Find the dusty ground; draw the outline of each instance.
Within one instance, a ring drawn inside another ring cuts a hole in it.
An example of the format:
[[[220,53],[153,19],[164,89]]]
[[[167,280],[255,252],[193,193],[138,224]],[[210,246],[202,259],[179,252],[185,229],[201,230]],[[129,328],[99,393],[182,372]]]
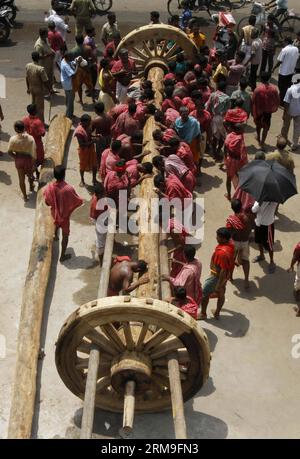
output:
[[[297,195],[282,207],[276,223],[276,254],[277,270],[274,275],[267,274],[267,265],[251,265],[251,289],[247,293],[243,290],[241,272],[237,270],[235,283],[228,286],[227,299],[220,322],[209,320],[203,324],[209,338],[213,356],[209,381],[197,396],[186,404],[186,416],[189,437],[194,438],[299,438],[300,407],[299,394],[300,359],[292,359],[292,336],[300,332],[300,320],[294,317],[292,289],[293,276],[286,272],[294,245],[299,239],[299,217],[300,199]],[[68,155],[67,180],[74,185],[87,202],[73,215],[70,248],[74,258],[64,265],[57,264],[58,246],[54,246],[54,261],[45,309],[42,342],[46,355],[40,366],[35,419],[33,433],[36,438],[78,437],[82,403],[67,390],[56,372],[54,361],[55,340],[65,319],[76,307],[96,297],[99,272],[90,250],[94,242],[94,229],[88,222],[89,193],[79,188],[78,163],[76,145],[73,140]],[[7,434],[11,392],[16,352],[16,341],[22,293],[32,236],[35,198],[34,193],[25,207],[20,197],[14,163],[6,155],[0,158],[0,196],[1,200],[0,253],[0,270],[2,274],[0,332],[6,338],[6,355],[0,351],[0,437],[4,438]],[[23,116],[29,99],[25,92],[24,66],[28,62],[36,31],[49,1],[27,1],[18,18],[25,25],[13,31],[11,45],[0,48],[1,71],[7,78],[7,98],[1,102],[5,116],[1,146],[4,151],[15,120]],[[222,225],[230,211],[229,206],[223,196],[225,189],[225,174],[207,157],[204,165],[202,183],[199,191],[205,200],[205,239],[198,255],[203,264],[203,281],[208,274],[210,257],[215,244],[215,229]],[[164,414],[137,416],[135,424],[135,438],[174,438],[171,413]],[[148,22],[149,15],[145,10],[145,1],[118,1],[116,9],[121,27],[124,32]],[[115,438],[121,423],[121,416],[103,412],[96,412],[95,435],[99,438]],[[282,112],[278,111],[274,119],[268,141],[270,152],[280,129]],[[251,158],[257,149],[251,122],[247,134],[247,144]],[[55,97],[52,115],[60,111],[63,98],[61,94]],[[300,168],[300,153],[294,153],[297,176]],[[152,0],[151,9],[162,9],[160,0]],[[251,259],[258,253],[252,244]],[[239,18],[249,10],[245,9],[239,12]],[[103,24],[103,19],[97,18],[97,24]],[[86,105],[86,111],[91,111],[91,106]],[[76,114],[81,113],[77,105]]]

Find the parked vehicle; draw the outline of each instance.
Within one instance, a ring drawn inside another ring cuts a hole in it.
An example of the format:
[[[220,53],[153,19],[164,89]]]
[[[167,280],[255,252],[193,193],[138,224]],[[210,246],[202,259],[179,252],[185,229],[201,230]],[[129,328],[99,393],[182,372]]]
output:
[[[4,9],[2,8],[6,9],[8,16],[11,22],[13,22],[15,21],[18,10],[18,8],[15,4],[15,0],[0,0],[0,10]]]
[[[93,0],[98,15],[103,15],[105,14],[110,10],[112,6],[113,0]],[[70,8],[72,1],[73,0],[57,0],[55,3],[54,7],[55,11],[59,14],[70,14]]]
[[[241,8],[245,5],[247,0],[203,0],[199,2],[199,0],[189,0],[189,9],[194,13],[201,11],[207,11],[211,17],[212,12],[221,11],[225,9],[229,10]],[[182,0],[168,0],[167,8],[169,13],[171,16],[176,15],[181,15],[183,10],[182,5]]]
[[[9,16],[10,12],[9,7],[4,7],[0,9],[0,43],[5,43],[9,37],[11,29],[13,26],[12,22],[10,21]]]

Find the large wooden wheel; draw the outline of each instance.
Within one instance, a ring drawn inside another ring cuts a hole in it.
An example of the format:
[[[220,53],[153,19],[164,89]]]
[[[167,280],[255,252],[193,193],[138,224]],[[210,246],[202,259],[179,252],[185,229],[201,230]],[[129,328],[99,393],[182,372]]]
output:
[[[123,296],[105,298],[90,302],[80,307],[67,319],[60,332],[56,346],[56,363],[59,374],[67,387],[77,396],[84,399],[86,381],[91,347],[95,345],[100,349],[100,363],[98,373],[95,406],[113,412],[122,412],[124,405],[124,390],[128,381],[135,381],[135,411],[140,412],[155,412],[171,408],[170,386],[168,372],[167,357],[175,352],[178,356],[183,397],[185,401],[196,394],[205,382],[209,374],[210,354],[207,336],[195,320],[190,316],[171,304],[158,300],[136,298]]]
[[[175,60],[178,53],[180,52],[184,53],[185,59],[195,62],[197,56],[198,50],[193,41],[189,39],[185,33],[176,27],[162,24],[151,25],[143,26],[134,30],[125,36],[118,45],[115,55],[117,55],[121,48],[126,48],[129,52],[130,56],[135,62],[140,75],[146,72],[152,67],[161,67],[166,70],[169,63]]]

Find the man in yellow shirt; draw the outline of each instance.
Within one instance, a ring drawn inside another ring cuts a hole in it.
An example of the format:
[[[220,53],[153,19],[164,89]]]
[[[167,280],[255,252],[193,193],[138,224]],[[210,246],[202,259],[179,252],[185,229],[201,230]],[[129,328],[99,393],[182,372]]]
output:
[[[221,76],[225,80],[227,79],[229,71],[228,72],[227,57],[225,53],[217,53],[217,56],[216,54],[219,63],[214,74],[213,75],[213,80],[216,84],[218,82]]]
[[[287,141],[284,137],[280,136],[279,136],[277,140],[277,150],[273,152],[266,155],[266,161],[270,161],[274,160],[276,161],[292,173],[293,173],[295,166],[294,160],[293,159],[291,155],[285,149],[287,145]]]
[[[191,24],[191,33],[188,34],[188,36],[195,44],[198,48],[199,49],[206,44],[205,43],[206,38],[204,34],[200,32],[200,26],[198,21],[197,20],[193,20]]]

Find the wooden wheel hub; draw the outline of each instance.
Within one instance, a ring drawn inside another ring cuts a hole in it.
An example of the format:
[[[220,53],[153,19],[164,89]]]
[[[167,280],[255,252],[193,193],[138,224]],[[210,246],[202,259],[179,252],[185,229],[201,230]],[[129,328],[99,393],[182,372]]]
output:
[[[135,411],[140,412],[157,412],[171,407],[171,400],[168,367],[168,356],[174,352],[178,357],[183,397],[186,401],[196,394],[208,377],[210,362],[210,355],[207,337],[199,325],[193,318],[176,307],[164,301],[149,299],[117,296],[100,299],[86,304],[77,309],[67,320],[61,330],[56,345],[56,365],[59,373],[66,386],[76,395],[83,399],[84,397],[90,351],[95,345],[99,349],[100,359],[97,381],[95,405],[100,408],[115,412],[122,412],[124,401],[124,387],[129,380],[136,383]]]
[[[131,381],[135,381],[136,384],[135,393],[142,393],[151,388],[151,383],[152,363],[150,357],[140,352],[130,351],[126,351],[122,356],[117,357],[112,361],[111,374],[111,384],[115,391],[120,393],[124,393],[126,382]]]
[[[156,24],[139,27],[128,34],[120,41],[115,53],[116,56],[121,48],[126,48],[129,52],[130,58],[134,60],[138,71],[138,76],[146,76],[150,68],[159,67],[167,72],[169,63],[176,60],[176,56],[180,52],[184,53],[185,59],[195,62],[198,52],[197,48],[193,41],[189,39],[185,33],[179,29],[175,27],[163,24]]]

